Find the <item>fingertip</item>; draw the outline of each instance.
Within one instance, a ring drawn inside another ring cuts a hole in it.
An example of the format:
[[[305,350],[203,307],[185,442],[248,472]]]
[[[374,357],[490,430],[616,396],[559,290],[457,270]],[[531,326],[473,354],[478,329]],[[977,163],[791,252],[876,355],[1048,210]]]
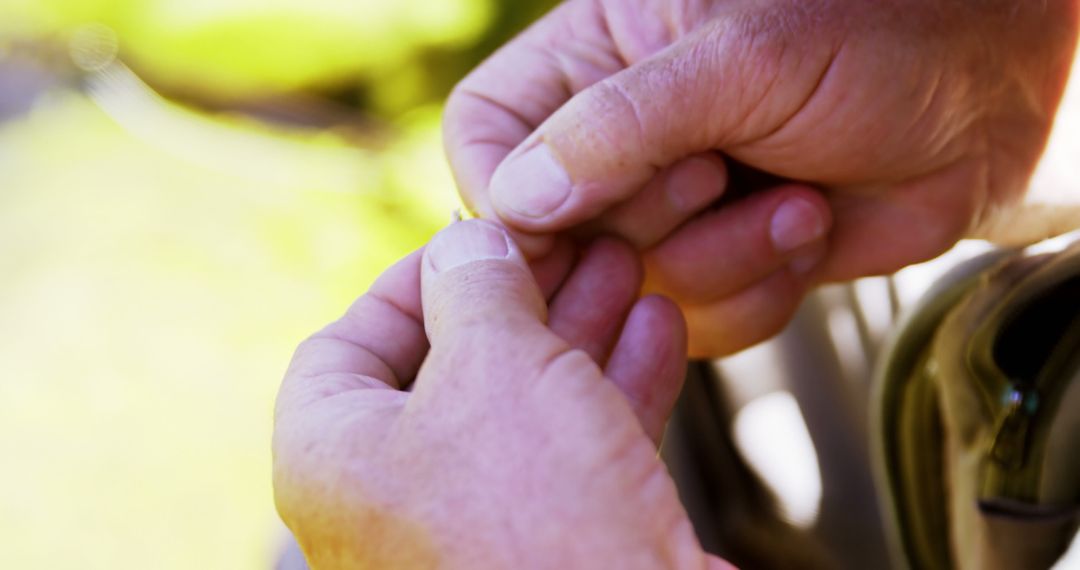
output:
[[[685,373],[688,350],[688,324],[683,312],[673,300],[661,295],[651,294],[641,298],[632,312],[638,314],[644,323],[640,326],[647,326],[657,331],[663,331],[667,336],[667,359],[657,373],[666,379],[668,383],[677,381],[681,387],[681,381]]]
[[[629,197],[655,174],[657,170],[646,161],[628,168],[604,169],[582,168],[583,157],[573,155],[573,150],[554,148],[541,134],[535,136],[513,152],[498,166],[492,177],[489,191],[493,210],[508,226],[534,234],[561,231],[592,219],[619,202]],[[577,168],[569,168],[563,163],[569,157]]]
[[[831,211],[827,202],[821,194],[812,188],[802,185],[788,185],[774,191],[784,194],[772,214],[769,224],[769,236],[775,250],[781,254],[788,254],[821,239],[828,231],[832,222]]]
[[[678,352],[685,354],[686,350],[687,330],[687,323],[682,311],[676,303],[668,297],[658,294],[649,294],[641,298],[634,307],[634,311],[638,311],[643,315],[648,315],[649,325],[670,332],[673,344],[682,349]]]
[[[785,268],[805,281],[817,270],[817,264],[823,260],[820,251],[828,246],[828,234],[832,219],[828,203],[820,193],[811,187],[799,184],[785,184],[746,197],[717,209],[706,211],[689,221],[644,254],[650,289],[669,294],[683,303],[705,304],[735,294]],[[782,252],[775,238],[777,225],[798,227],[782,227],[784,247],[794,248]]]
[[[674,211],[686,215],[695,213],[722,195],[728,180],[728,171],[724,159],[715,153],[703,153],[693,156],[673,166],[664,184],[665,193]]]
[[[468,220],[454,223],[436,234],[426,248],[424,256],[427,262],[427,267],[436,274],[446,272],[466,264],[487,259],[505,259],[520,258],[520,254],[505,230],[493,222],[482,220]]]
[[[374,282],[370,288],[370,292],[389,298],[404,313],[419,323],[423,321],[420,288],[421,264],[427,245],[416,250],[397,262],[381,274]]]
[[[535,233],[524,230],[512,224],[513,220],[500,217],[491,203],[484,203],[478,209],[466,204],[473,219],[484,220],[497,225],[507,234],[512,242],[524,256],[528,260],[533,261],[544,257],[551,253],[555,247],[558,239],[553,233]]]
[[[722,196],[727,186],[728,176],[726,163],[717,153],[709,152],[690,156],[660,171],[639,191],[600,215],[595,224],[596,230],[614,234],[632,243],[639,249],[646,249],[657,244]]]
[[[523,232],[510,227],[506,230],[513,241],[528,260],[537,260],[546,256],[552,253],[556,247],[559,240],[554,234],[537,234]]]
[[[563,237],[554,239],[550,250],[541,257],[530,260],[530,267],[545,299],[550,300],[564,283],[571,271],[577,259],[577,251],[570,238]]]
[[[665,297],[650,295],[640,299],[631,310],[605,371],[605,375],[626,395],[645,431],[655,442],[659,442],[665,425],[680,391],[686,370],[687,339],[686,324],[681,312],[675,304]]]
[[[437,337],[448,338],[455,336],[451,330],[467,326],[488,329],[495,335],[498,327],[527,321],[539,323],[545,318],[546,305],[536,282],[523,256],[501,226],[486,220],[468,220],[455,223],[438,233],[426,247],[421,274],[421,291],[425,328],[433,345]]]

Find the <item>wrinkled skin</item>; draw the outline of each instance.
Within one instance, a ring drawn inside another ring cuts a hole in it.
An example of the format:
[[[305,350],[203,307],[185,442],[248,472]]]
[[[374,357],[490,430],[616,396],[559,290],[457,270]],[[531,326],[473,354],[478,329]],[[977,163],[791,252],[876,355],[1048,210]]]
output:
[[[278,394],[274,436],[274,490],[279,513],[297,538],[312,568],[554,568],[728,568],[702,551],[670,477],[656,453],[656,445],[680,387],[685,366],[685,325],[675,305],[659,297],[637,298],[642,273],[631,247],[606,239],[592,245],[565,279],[570,262],[565,250],[541,272],[559,277],[538,288],[521,253],[502,230],[487,221],[458,222],[439,234],[426,248],[391,267],[343,317],[301,344]]]
[[[934,256],[989,223],[1007,227],[1007,207],[1020,197],[1044,146],[1072,59],[1077,25],[1076,0],[1015,1],[1011,0],[568,0],[504,47],[460,83],[447,103],[444,141],[460,189],[468,205],[481,216],[499,218],[515,232],[529,255],[542,255],[552,243],[544,235],[569,230],[620,234],[644,252],[649,288],[670,295],[685,311],[690,329],[690,353],[706,357],[731,352],[770,336],[786,323],[807,288],[817,283],[885,273]],[[726,158],[798,183],[779,184],[717,209],[706,207],[727,190]],[[781,216],[781,204],[798,204]]]

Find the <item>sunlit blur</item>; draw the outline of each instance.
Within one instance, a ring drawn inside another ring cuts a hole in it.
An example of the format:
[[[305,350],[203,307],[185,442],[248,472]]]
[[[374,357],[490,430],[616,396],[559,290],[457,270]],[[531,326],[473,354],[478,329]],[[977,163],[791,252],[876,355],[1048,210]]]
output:
[[[776,391],[754,399],[739,410],[734,421],[734,434],[739,450],[753,469],[775,493],[784,519],[802,528],[811,527],[816,520],[823,492],[819,466],[815,450],[797,402],[790,392]]]
[[[271,496],[269,447],[273,396],[292,349],[300,339],[337,315],[390,263],[418,246],[448,221],[458,203],[440,145],[440,103],[458,77],[549,2],[525,2],[510,11],[488,0],[283,0],[270,3],[250,0],[6,0],[0,11],[0,363],[0,568],[270,568],[284,538]]]

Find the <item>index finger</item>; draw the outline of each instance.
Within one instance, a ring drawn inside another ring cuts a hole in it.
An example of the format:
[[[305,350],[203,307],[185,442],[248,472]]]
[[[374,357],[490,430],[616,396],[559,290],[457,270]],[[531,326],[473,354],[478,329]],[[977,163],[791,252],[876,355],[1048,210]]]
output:
[[[429,344],[424,330],[420,288],[420,267],[424,247],[399,261],[382,274],[365,294],[356,300],[343,316],[307,339],[297,348],[279,392],[276,416],[347,391],[378,389],[402,390],[412,383],[429,349]],[[550,254],[533,261],[530,268],[545,298],[550,298],[561,285],[573,263],[574,252],[567,241],[559,241]]]
[[[307,339],[297,348],[279,393],[276,412],[277,416],[350,390],[385,389],[402,389],[414,378],[428,350],[428,344],[423,327],[420,296],[420,271],[421,249],[402,259],[379,277],[366,294],[357,299],[343,316]]]

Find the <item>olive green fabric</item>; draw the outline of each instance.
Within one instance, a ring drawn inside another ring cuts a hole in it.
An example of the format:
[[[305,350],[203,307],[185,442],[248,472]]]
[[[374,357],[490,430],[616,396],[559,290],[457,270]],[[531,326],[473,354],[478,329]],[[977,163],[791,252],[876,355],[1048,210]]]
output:
[[[904,323],[888,347],[875,381],[874,414],[877,474],[894,540],[894,557],[900,567],[939,569],[1047,568],[1061,555],[1076,532],[1080,502],[1080,343],[1080,243],[1057,254],[1027,255],[1021,252],[998,252],[973,261],[949,274]]]

